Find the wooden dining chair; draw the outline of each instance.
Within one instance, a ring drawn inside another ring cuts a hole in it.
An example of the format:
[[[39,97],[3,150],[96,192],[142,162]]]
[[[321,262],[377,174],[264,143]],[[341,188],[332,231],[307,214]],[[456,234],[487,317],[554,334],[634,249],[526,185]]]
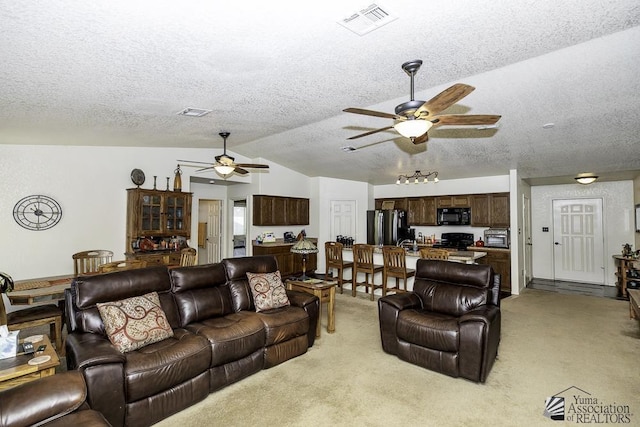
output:
[[[99,265],[112,262],[113,252],[108,250],[91,250],[87,251],[84,251],[73,254],[74,266],[74,272],[75,276],[91,274],[97,274]]]
[[[197,252],[195,248],[188,247],[181,250],[181,253],[180,266],[193,266],[197,264]]]
[[[407,292],[407,279],[416,275],[415,269],[410,269],[406,267],[406,251],[403,247],[389,246],[385,246],[382,248],[383,252],[383,280],[382,295],[386,296],[388,290],[393,290],[397,293],[402,292]],[[391,277],[395,278],[395,288],[388,288],[387,280]],[[402,280],[403,289],[400,288],[400,280]]]
[[[354,263],[351,261],[343,261],[343,244],[333,241],[325,242],[325,279],[330,281],[330,273],[335,268],[337,275],[337,280],[341,295],[343,293],[344,271],[351,268],[353,275],[353,267]]]
[[[420,257],[426,259],[435,259],[448,260],[449,256],[449,251],[442,249],[426,247],[420,249]]]
[[[59,353],[63,352],[62,341],[62,310],[57,306],[53,304],[34,306],[7,313],[4,301],[4,297],[0,293],[0,324],[7,325],[9,331],[20,330],[49,325],[51,342],[55,344],[56,349]],[[3,274],[3,278],[9,290],[13,288],[13,280],[8,276]]]
[[[132,259],[130,260],[112,261],[98,266],[98,272],[103,273],[144,268],[147,266],[147,262],[143,260]]]
[[[373,245],[363,244],[355,244],[353,247],[353,252],[354,264],[352,278],[352,296],[356,297],[356,290],[357,286],[364,286],[367,293],[369,292],[369,288],[371,288],[371,294],[370,299],[374,301],[374,293],[375,289],[382,288],[383,284],[374,284],[375,274],[383,272],[383,265],[374,264],[373,254],[375,249]],[[364,273],[365,277],[363,282],[358,282],[357,277],[358,273]]]

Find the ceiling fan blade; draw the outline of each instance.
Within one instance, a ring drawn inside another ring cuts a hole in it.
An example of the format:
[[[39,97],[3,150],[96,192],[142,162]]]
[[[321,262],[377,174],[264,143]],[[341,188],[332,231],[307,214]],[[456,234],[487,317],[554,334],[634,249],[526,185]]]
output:
[[[414,145],[418,145],[424,143],[428,141],[428,133],[426,133],[421,136],[417,137],[412,140],[412,142]]]
[[[398,119],[401,117],[394,114],[387,113],[370,110],[363,109],[359,108],[347,108],[342,111],[346,112],[365,115],[386,118],[394,119]]]
[[[355,139],[366,136],[370,135],[383,131],[388,130],[393,128],[393,126],[389,126],[382,128],[371,131],[361,134],[352,137],[346,138],[349,140]]]
[[[500,115],[438,115],[431,118],[435,125],[491,125],[496,123],[501,117]]]
[[[200,172],[214,169],[214,166],[209,166],[211,167],[207,167],[199,169],[198,169],[194,172],[197,172],[195,173]]]
[[[250,172],[242,168],[236,166],[235,170],[233,171],[241,175],[245,175],[249,173]]]
[[[178,162],[182,162],[193,163],[202,164],[213,165],[213,163],[211,162],[192,161],[190,160],[177,160]],[[199,166],[184,164],[181,165],[184,166],[198,167]]]
[[[418,117],[425,112],[427,112],[429,117],[442,111],[459,101],[475,90],[475,87],[461,83],[457,83],[441,92],[430,100],[426,102],[415,111],[414,116]]]
[[[269,165],[259,164],[237,163],[239,164],[235,164],[236,167],[247,168],[269,168]]]

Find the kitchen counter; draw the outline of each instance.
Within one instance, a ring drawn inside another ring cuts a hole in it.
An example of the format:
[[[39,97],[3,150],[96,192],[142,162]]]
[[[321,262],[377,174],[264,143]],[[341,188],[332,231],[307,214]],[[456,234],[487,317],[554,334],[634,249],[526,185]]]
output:
[[[510,249],[506,248],[500,248],[486,247],[469,246],[471,247],[467,247],[467,251],[478,251],[485,252],[500,253],[498,252],[506,253],[510,253]]]
[[[479,259],[486,256],[488,252],[482,251],[477,250],[485,248],[476,248],[475,246],[473,251],[470,250],[466,251],[454,251],[456,250],[449,251],[449,261],[461,262],[471,264],[475,263]],[[420,258],[420,251],[415,252],[411,250],[407,250],[407,258],[408,256],[407,264],[409,264],[409,258]],[[374,250],[374,256],[378,254],[382,255],[382,249],[377,246]],[[352,259],[352,248],[344,248],[344,252],[348,252],[351,254],[349,255]],[[379,262],[374,259],[374,262],[378,263]],[[379,263],[382,264],[381,258]],[[415,267],[415,260],[414,265]]]

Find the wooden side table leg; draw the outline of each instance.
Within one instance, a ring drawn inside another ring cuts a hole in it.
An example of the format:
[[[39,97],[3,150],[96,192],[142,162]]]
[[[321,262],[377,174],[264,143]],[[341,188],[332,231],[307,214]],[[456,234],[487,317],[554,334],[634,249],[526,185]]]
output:
[[[335,311],[334,313],[335,305],[335,286],[329,289],[329,294],[328,309],[327,307],[328,313],[328,320],[327,333],[331,333],[335,332]]]
[[[318,339],[321,335],[322,312],[322,292],[319,290],[314,290],[314,295],[318,297],[319,301],[319,309],[317,325],[316,330],[316,336]]]

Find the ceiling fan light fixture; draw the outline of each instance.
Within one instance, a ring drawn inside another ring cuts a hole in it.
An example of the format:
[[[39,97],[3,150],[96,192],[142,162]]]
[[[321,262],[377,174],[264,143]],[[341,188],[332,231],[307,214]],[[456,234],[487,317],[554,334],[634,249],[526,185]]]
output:
[[[392,126],[403,136],[407,138],[416,138],[421,136],[425,134],[433,125],[431,121],[420,119],[407,119],[409,120],[399,121]]]
[[[224,176],[226,176],[230,174],[235,170],[235,166],[219,165],[215,165],[214,168],[217,172]]]
[[[598,176],[594,175],[586,175],[584,176],[580,176],[573,178],[579,183],[585,185],[591,184],[597,180]]]

